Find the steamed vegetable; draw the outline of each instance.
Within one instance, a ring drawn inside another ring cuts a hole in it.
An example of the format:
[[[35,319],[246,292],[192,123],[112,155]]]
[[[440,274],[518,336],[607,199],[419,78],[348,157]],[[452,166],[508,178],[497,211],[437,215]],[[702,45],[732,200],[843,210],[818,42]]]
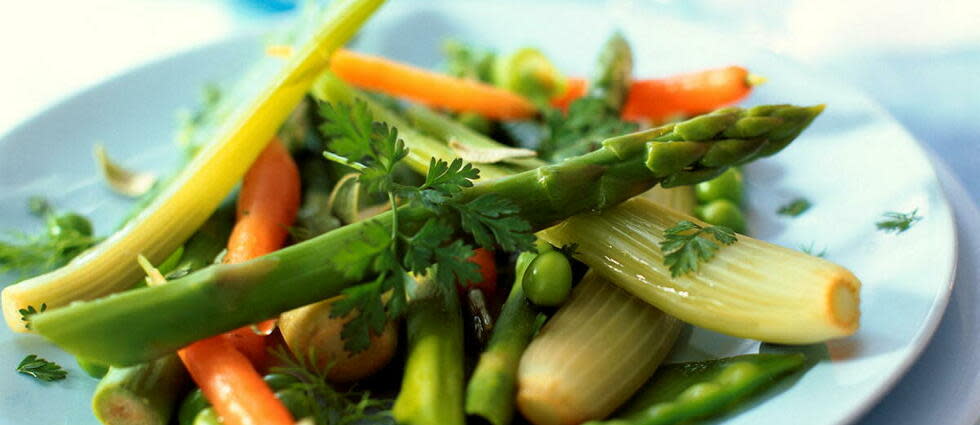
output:
[[[589,272],[575,289],[570,300],[548,321],[521,357],[518,378],[517,404],[522,414],[536,425],[574,425],[589,420],[604,418],[633,394],[651,375],[669,351],[681,329],[682,323],[620,289],[594,272]]]
[[[694,420],[711,417],[732,408],[745,399],[763,390],[789,374],[803,368],[805,359],[801,353],[791,354],[752,354],[721,359],[674,364],[663,366],[654,376],[630,401],[621,411],[619,419],[589,423],[595,425],[663,425],[689,423]]]
[[[666,230],[686,220],[704,226],[689,217],[644,199],[635,199],[599,214],[576,216],[538,235],[556,245],[578,243],[577,258],[632,294],[686,322],[729,335],[777,343],[806,344],[849,335],[858,328],[860,282],[849,270],[828,261],[741,235],[737,236],[738,242],[720,249],[711,261],[701,263],[697,272],[673,277],[660,248]]]
[[[530,301],[536,305],[547,307],[557,307],[564,303],[571,291],[572,281],[572,274],[571,265],[564,253],[553,250],[538,254],[528,266],[522,279],[525,294]]]
[[[233,116],[212,143],[202,149],[161,194],[140,214],[119,231],[91,251],[58,270],[5,288],[2,294],[3,313],[9,327],[18,332],[25,332],[17,311],[30,305],[45,303],[52,308],[64,306],[73,301],[93,299],[125,289],[140,277],[141,272],[135,261],[135,255],[141,253],[154,263],[160,262],[190,236],[218,206],[225,195],[230,192],[282,123],[307,92],[314,79],[326,65],[332,52],[347,41],[384,0],[349,0],[331,5],[330,14],[324,18],[311,38],[257,97]]]
[[[92,400],[92,408],[95,415],[104,425],[164,425],[168,424],[174,409],[177,396],[187,383],[187,375],[177,356],[169,355],[146,363],[122,368],[112,367],[99,383],[95,390]]]
[[[466,388],[465,411],[467,415],[481,417],[493,425],[506,425],[510,423],[514,413],[517,369],[521,354],[530,342],[536,327],[535,320],[537,313],[529,303],[522,290],[522,278],[528,266],[538,254],[531,252],[524,252],[518,258],[515,268],[515,280],[510,293],[502,309],[487,347],[481,355],[471,378]]]
[[[498,119],[510,119],[530,116],[534,114],[535,107],[524,98],[504,90],[473,80],[457,78],[404,64],[398,63],[388,59],[341,50],[335,53],[331,61],[330,69],[340,77],[351,84],[362,88],[380,91],[391,95],[408,98],[430,106],[444,108],[460,112],[477,112],[488,117]]]
[[[392,409],[393,418],[401,425],[465,425],[463,409],[464,362],[462,320],[459,304],[454,293],[442,293],[437,285],[430,281],[419,282],[416,295],[408,308],[407,321],[408,347],[407,357],[401,389]]]
[[[327,378],[333,382],[352,382],[369,376],[387,365],[395,353],[398,341],[398,329],[397,322],[389,321],[380,333],[371,335],[370,344],[362,351],[351,353],[343,347],[342,332],[345,324],[349,322],[350,317],[335,317],[331,309],[340,298],[335,297],[330,299],[291,310],[282,314],[278,323],[284,339],[292,352],[299,356],[311,353],[317,367],[327,370]]]
[[[176,396],[188,381],[187,372],[177,356],[171,354],[160,358],[125,368],[110,367],[109,371],[96,388],[92,400],[92,408],[96,417],[106,425],[148,424],[167,425],[175,406]],[[179,255],[174,264],[161,264],[158,269],[172,277],[182,276],[213,263],[214,259],[224,248],[232,227],[234,211],[232,203],[226,203],[219,208],[178,251]],[[193,417],[185,421],[190,423]]]
[[[540,50],[526,47],[517,50],[507,55],[498,57],[494,63],[493,74],[493,81],[495,85],[521,95],[536,102],[544,103],[565,91],[565,79],[557,69]]]
[[[336,295],[357,283],[374,277],[367,268],[391,247],[393,210],[239,265],[219,265],[155,288],[142,289],[35,315],[33,323],[38,332],[73,353],[114,364],[126,364],[160,356],[197,339],[269,318],[283,311]],[[786,105],[724,110],[690,120],[607,140],[599,150],[553,165],[478,184],[448,196],[449,207],[472,211],[506,208],[507,213],[491,218],[472,215],[469,219],[496,226],[506,219],[509,226],[518,226],[518,220],[527,222],[527,230],[541,230],[576,214],[610,208],[660,183],[666,186],[693,184],[723,172],[728,164],[745,162],[778,151],[798,135],[823,108]],[[427,207],[398,207],[399,228],[418,233],[435,216]],[[367,293],[361,306],[376,303],[382,292]],[[515,238],[522,233],[511,230],[496,236]],[[344,253],[324,262],[323,252]],[[751,133],[751,139],[730,139]],[[484,237],[490,238],[489,230],[483,227]],[[454,258],[452,264],[467,267]],[[221,315],[212,314],[219,305]],[[451,234],[461,229],[448,228]],[[824,334],[814,339],[833,336]]]
[[[728,67],[675,75],[667,78],[635,81],[631,86],[623,111],[624,119],[663,122],[672,118],[692,116],[705,113],[721,107],[735,103],[747,97],[753,86],[760,84],[764,80],[749,73],[746,69],[736,66]]]

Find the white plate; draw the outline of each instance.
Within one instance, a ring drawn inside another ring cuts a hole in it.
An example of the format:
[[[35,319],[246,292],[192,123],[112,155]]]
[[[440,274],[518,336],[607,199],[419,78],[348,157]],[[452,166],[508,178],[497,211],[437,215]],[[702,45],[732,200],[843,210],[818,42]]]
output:
[[[605,10],[578,4],[445,3],[388,4],[361,35],[357,47],[430,67],[438,62],[438,42],[448,35],[504,49],[527,44],[538,45],[553,57],[562,69],[581,75],[588,71],[601,41],[617,26],[634,45],[638,76],[663,74],[740,63],[771,80],[754,94],[749,103],[828,103],[827,112],[786,152],[747,167],[751,228],[758,237],[791,247],[813,244],[819,249],[827,248],[828,258],[847,267],[863,280],[861,329],[855,337],[803,348],[817,363],[781,392],[772,392],[754,405],[724,419],[730,424],[835,424],[853,421],[874,404],[910,366],[929,339],[948,300],[955,263],[955,234],[951,213],[932,168],[919,145],[890,117],[861,94],[775,55],[681,24],[630,10]],[[65,100],[18,127],[0,139],[0,227],[38,228],[22,207],[27,196],[47,194],[57,206],[93,215],[98,230],[105,233],[126,213],[129,204],[100,187],[90,155],[91,145],[100,140],[129,166],[163,171],[174,165],[176,156],[170,144],[176,108],[194,103],[201,84],[226,78],[262,51],[250,37],[212,45],[151,64],[105,82]],[[87,407],[95,381],[85,377],[68,356],[33,335],[15,335],[5,329],[0,332],[0,363],[10,371],[0,383],[0,423],[95,423]],[[674,358],[724,356],[759,350],[758,344],[695,329]],[[13,367],[29,352],[69,366],[70,378],[46,385],[13,373]],[[876,231],[873,224],[886,211],[909,211],[915,207],[925,218],[906,233],[897,236]],[[776,208],[800,195],[811,199],[815,207],[797,219],[775,216]]]

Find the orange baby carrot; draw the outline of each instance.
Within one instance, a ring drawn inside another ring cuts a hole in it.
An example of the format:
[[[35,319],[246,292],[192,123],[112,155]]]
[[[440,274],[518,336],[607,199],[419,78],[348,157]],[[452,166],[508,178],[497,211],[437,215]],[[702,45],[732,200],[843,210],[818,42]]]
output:
[[[515,119],[531,117],[537,112],[532,103],[520,96],[505,90],[474,80],[458,78],[400,63],[381,57],[366,55],[345,50],[338,50],[331,59],[330,69],[342,79],[355,86],[370,90],[380,91],[393,96],[405,98],[431,106],[459,112],[475,112],[493,119]]]
[[[679,116],[691,116],[709,112],[720,107],[732,104],[748,96],[754,84],[751,80],[750,75],[746,69],[738,66],[731,66],[723,68],[711,69],[691,73],[675,75],[667,78],[634,81],[631,86],[627,100],[622,113],[624,120],[645,120],[660,122]]]

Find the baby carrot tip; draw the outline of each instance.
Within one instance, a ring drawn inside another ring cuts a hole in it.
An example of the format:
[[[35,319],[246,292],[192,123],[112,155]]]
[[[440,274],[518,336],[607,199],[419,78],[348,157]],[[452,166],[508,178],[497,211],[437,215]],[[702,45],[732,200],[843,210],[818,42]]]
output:
[[[767,82],[767,78],[763,76],[754,73],[750,73],[745,77],[746,84],[750,87],[755,87],[763,84]]]

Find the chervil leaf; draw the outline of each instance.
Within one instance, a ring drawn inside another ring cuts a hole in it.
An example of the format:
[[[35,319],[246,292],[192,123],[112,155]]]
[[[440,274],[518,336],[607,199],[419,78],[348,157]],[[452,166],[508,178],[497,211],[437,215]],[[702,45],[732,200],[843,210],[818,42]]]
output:
[[[807,199],[803,198],[798,198],[779,208],[778,214],[790,216],[795,217],[800,215],[807,211],[812,205]]]
[[[465,287],[469,283],[482,281],[482,276],[479,271],[479,266],[467,260],[474,255],[472,248],[460,240],[456,240],[436,252],[436,281],[442,289],[452,290],[457,282]]]
[[[340,103],[336,104],[328,103],[320,104],[319,112],[324,121],[320,128],[321,133],[329,139],[328,146],[330,151],[354,161],[359,161],[372,156],[371,145],[371,137],[373,130],[373,120],[364,102],[357,102],[351,105]]]
[[[638,129],[635,124],[622,121],[618,112],[610,108],[607,102],[603,99],[595,97],[584,97],[575,101],[570,105],[566,114],[556,109],[543,110],[547,132],[547,137],[541,141],[539,152],[541,156],[547,160],[554,161],[583,154],[593,150],[597,147],[599,142],[609,137],[628,133]]]
[[[72,213],[57,213],[48,202],[41,198],[34,197],[28,200],[28,208],[31,213],[44,219],[46,228],[43,232],[31,235],[21,232],[11,231],[0,235],[0,274],[13,272],[24,278],[53,270],[67,263],[74,257],[101,240],[91,235],[91,226],[87,219],[80,215]]]
[[[661,250],[664,254],[664,263],[670,270],[673,278],[689,273],[697,271],[701,262],[707,261],[714,257],[716,251],[720,248],[718,244],[707,238],[711,237],[722,244],[731,245],[737,241],[735,234],[732,230],[722,226],[714,226],[704,227],[689,221],[685,220],[664,231],[664,239],[660,244]]]
[[[459,212],[463,230],[472,235],[479,245],[488,249],[497,244],[507,251],[532,250],[535,238],[530,232],[531,228],[530,224],[518,215],[518,207],[508,200],[495,194],[484,194],[465,204],[454,204],[453,207]]]
[[[30,324],[30,316],[47,310],[46,303],[42,303],[39,309],[35,309],[34,305],[29,305],[25,308],[17,310],[21,316],[21,321],[25,322],[25,329],[31,329]]]
[[[346,289],[341,293],[345,296],[336,301],[332,306],[330,313],[331,317],[344,317],[350,314],[354,315],[344,326],[341,332],[341,336],[345,343],[345,348],[352,353],[357,353],[366,349],[370,346],[370,339],[372,334],[377,335],[383,332],[388,316],[385,310],[385,305],[382,300],[384,281],[388,278],[388,274],[383,274],[374,281],[358,285]]]
[[[41,358],[34,354],[30,354],[24,358],[16,368],[17,372],[31,376],[39,380],[47,382],[55,381],[65,379],[67,372],[59,365],[53,362]]]
[[[431,158],[428,172],[424,183],[420,189],[427,189],[431,188],[447,194],[454,194],[459,192],[464,188],[473,186],[472,180],[479,179],[479,170],[475,168],[470,164],[464,164],[462,160],[456,157],[450,164],[444,161]]]
[[[917,209],[915,209],[909,213],[887,212],[882,215],[884,219],[876,223],[878,229],[886,232],[901,233],[909,229],[914,224],[922,219],[922,217],[917,215]]]
[[[363,279],[371,272],[376,270],[378,261],[377,256],[389,251],[391,242],[390,230],[378,223],[373,222],[363,227],[360,237],[351,242],[350,249],[334,252],[330,254],[330,259],[338,270],[343,270],[345,277],[353,279]]]
[[[403,262],[406,269],[412,272],[421,274],[436,261],[436,252],[447,242],[454,231],[453,228],[434,219],[429,219],[416,234],[409,239],[407,244]]]

